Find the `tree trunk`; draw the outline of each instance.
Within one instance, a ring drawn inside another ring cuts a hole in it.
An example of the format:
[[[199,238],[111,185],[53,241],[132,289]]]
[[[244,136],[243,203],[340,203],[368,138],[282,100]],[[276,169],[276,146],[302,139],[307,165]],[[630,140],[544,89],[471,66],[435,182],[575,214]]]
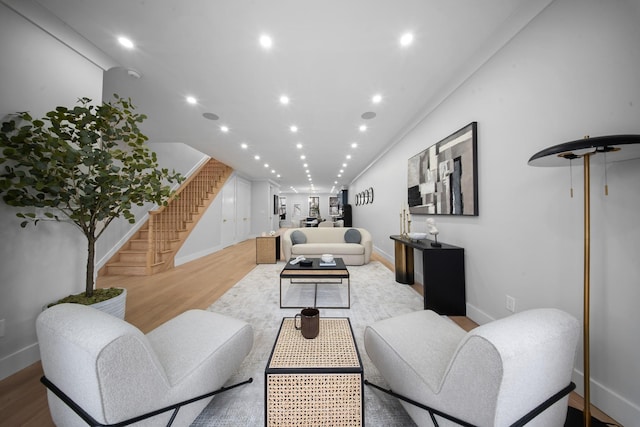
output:
[[[88,241],[88,252],[86,268],[85,296],[89,297],[93,296],[94,288],[94,279],[95,257],[95,247],[96,239],[92,237],[87,237]]]

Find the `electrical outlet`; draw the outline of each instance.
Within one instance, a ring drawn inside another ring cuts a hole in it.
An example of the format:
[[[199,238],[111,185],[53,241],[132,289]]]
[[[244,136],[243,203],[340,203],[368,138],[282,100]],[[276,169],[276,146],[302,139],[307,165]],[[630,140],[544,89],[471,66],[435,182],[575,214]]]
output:
[[[511,312],[515,312],[515,308],[516,304],[515,298],[512,297],[508,295],[506,295],[506,309]]]
[[[4,337],[5,333],[5,319],[0,319],[0,337]]]

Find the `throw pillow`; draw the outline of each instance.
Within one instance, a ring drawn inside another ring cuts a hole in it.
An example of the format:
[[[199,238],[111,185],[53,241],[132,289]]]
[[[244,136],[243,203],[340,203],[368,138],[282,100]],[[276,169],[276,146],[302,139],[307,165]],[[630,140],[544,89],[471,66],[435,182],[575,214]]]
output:
[[[344,238],[346,243],[360,243],[361,239],[361,233],[356,229],[348,229],[345,233]]]
[[[296,230],[291,233],[291,240],[293,245],[306,243],[306,237],[304,233],[298,230]]]

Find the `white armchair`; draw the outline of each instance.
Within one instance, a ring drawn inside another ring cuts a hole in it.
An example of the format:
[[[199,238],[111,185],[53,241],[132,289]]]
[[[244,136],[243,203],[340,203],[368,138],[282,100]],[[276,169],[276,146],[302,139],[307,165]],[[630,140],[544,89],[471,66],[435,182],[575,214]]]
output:
[[[526,426],[563,426],[567,410],[568,393],[576,386],[571,381],[580,325],[575,318],[557,309],[536,309],[522,312],[478,327],[467,333],[450,320],[430,311],[415,312],[380,321],[365,329],[365,349],[391,390],[373,386],[398,398],[418,426],[433,426],[432,415],[426,408],[434,409],[471,425],[484,426],[524,425],[516,423],[526,416],[534,418]],[[439,426],[461,425],[439,415],[433,415]],[[542,413],[531,412],[536,406]],[[545,402],[549,407],[537,407]],[[553,396],[557,401],[546,401]]]
[[[57,426],[86,426],[87,424],[71,407],[81,408],[89,417],[102,424],[118,423],[219,390],[235,371],[253,346],[253,331],[250,325],[242,321],[204,310],[189,310],[160,326],[146,335],[129,323],[90,307],[77,304],[61,304],[45,310],[37,317],[36,326],[44,373],[43,382],[48,388],[49,409]],[[172,426],[188,426],[213,397],[208,397],[180,407]],[[173,411],[171,410],[132,425],[139,426],[168,425]],[[71,402],[63,402],[66,396]]]

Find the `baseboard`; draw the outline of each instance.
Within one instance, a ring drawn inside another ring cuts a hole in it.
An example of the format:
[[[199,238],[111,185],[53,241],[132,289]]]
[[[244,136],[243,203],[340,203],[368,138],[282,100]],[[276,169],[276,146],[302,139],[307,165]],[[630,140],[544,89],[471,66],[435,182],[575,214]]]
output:
[[[466,305],[466,316],[472,320],[476,323],[480,325],[488,323],[492,321],[496,320],[483,311],[472,305],[467,302]]]
[[[34,343],[20,350],[1,359],[0,360],[0,381],[14,374],[40,360],[40,355],[38,343]]]
[[[640,407],[592,378],[590,387],[591,403],[599,409],[624,426],[630,426],[635,425],[640,418]],[[582,371],[574,369],[572,380],[576,385],[576,393],[582,396],[584,391],[584,375]]]

